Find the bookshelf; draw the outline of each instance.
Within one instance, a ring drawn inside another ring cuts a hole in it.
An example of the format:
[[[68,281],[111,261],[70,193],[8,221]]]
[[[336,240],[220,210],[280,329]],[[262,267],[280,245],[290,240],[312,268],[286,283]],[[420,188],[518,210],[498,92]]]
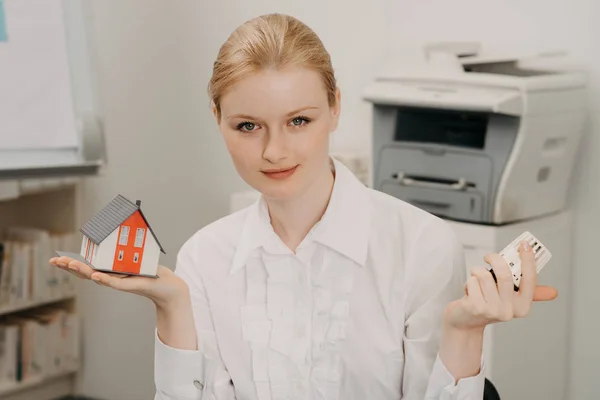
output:
[[[41,251],[37,253],[39,257],[32,257],[29,264],[34,272],[22,280],[29,282],[29,289],[26,298],[6,300],[7,286],[3,286],[0,272],[0,326],[24,318],[36,318],[40,316],[55,313],[61,316],[36,332],[33,354],[47,354],[35,360],[47,361],[36,369],[30,369],[30,375],[19,380],[7,381],[0,376],[0,400],[55,400],[75,393],[76,378],[82,366],[80,344],[79,280],[65,271],[53,268],[47,263],[56,245],[68,246],[71,251],[79,252],[78,233],[79,226],[78,213],[78,201],[82,176],[49,176],[45,174],[32,174],[26,177],[18,174],[12,179],[0,177],[0,191],[7,186],[11,188],[11,196],[0,198],[0,233],[0,242],[7,242],[7,232],[16,227],[45,232],[52,236],[59,234],[66,238],[63,242],[50,242],[46,249],[50,254],[43,256]],[[56,286],[39,291],[40,283],[45,281]],[[56,342],[59,346],[43,346],[51,342],[51,338],[59,338]],[[70,332],[65,340],[60,341],[66,331]],[[33,278],[36,272],[40,273],[41,278]],[[52,322],[58,325],[53,329],[49,328]],[[0,374],[4,365],[0,361]],[[64,324],[68,315],[69,324]],[[31,283],[37,279],[37,286]],[[58,347],[63,351],[54,350]],[[36,254],[33,250],[30,254]]]
[[[79,226],[81,184],[85,177],[96,176],[106,162],[103,130],[97,86],[96,58],[92,25],[93,19],[92,10],[86,2],[75,0],[60,0],[43,5],[53,12],[44,14],[44,26],[48,27],[51,20],[64,25],[64,38],[45,36],[36,38],[45,46],[55,45],[60,58],[67,54],[69,92],[72,97],[75,142],[58,146],[54,143],[49,147],[45,146],[53,132],[61,132],[60,128],[43,125],[26,133],[37,132],[40,142],[13,130],[10,123],[0,121],[0,138],[9,139],[0,143],[0,233],[12,227],[26,227],[30,230],[77,233]],[[80,310],[79,281],[68,273],[49,266],[47,260],[55,254],[49,254],[33,265],[36,271],[52,270],[55,275],[49,278],[52,288],[40,288],[40,280],[29,285],[27,295],[20,301],[6,302],[6,284],[2,285],[2,270],[0,270],[0,322],[14,324],[15,319],[28,317],[43,321],[56,316],[49,311],[63,310],[69,314],[69,321],[81,319]],[[81,358],[73,356],[74,361],[65,366],[18,382],[5,383],[0,379],[0,400],[55,400],[74,393],[81,368]],[[22,4],[20,21],[29,16],[38,16],[40,7]],[[22,120],[28,122],[38,121],[33,114],[38,110],[34,109],[27,116],[24,111]],[[71,247],[52,248],[52,250],[80,251],[80,242]],[[26,136],[26,146],[11,146],[12,139],[19,139],[23,143]],[[18,25],[10,23],[10,11],[5,14],[10,30]],[[65,129],[71,131],[70,116],[66,116]],[[79,352],[80,324],[76,333],[76,345]],[[0,358],[9,359],[0,346]],[[0,378],[6,370],[0,361]],[[53,236],[50,248],[58,243]],[[54,84],[57,77],[53,75],[49,84]],[[5,95],[9,101],[13,96],[8,91]],[[33,51],[30,57],[38,57],[38,52]],[[62,285],[70,290],[57,290]],[[9,47],[14,42],[6,42]],[[29,66],[28,60],[22,63]]]
[[[23,382],[0,385],[0,398],[4,398],[9,395],[22,393],[30,389],[40,388],[45,383],[51,383],[57,379],[69,377],[70,375],[74,374],[79,370],[76,368],[70,368],[68,369],[57,373],[49,374],[44,377],[37,377]],[[69,389],[64,395],[72,394]],[[61,396],[63,393],[59,393]]]
[[[0,307],[0,317],[6,315],[28,310],[49,305],[55,304],[66,301],[74,300],[76,296],[75,292],[62,295],[49,297],[47,299],[31,301],[21,302],[16,304],[5,306]]]

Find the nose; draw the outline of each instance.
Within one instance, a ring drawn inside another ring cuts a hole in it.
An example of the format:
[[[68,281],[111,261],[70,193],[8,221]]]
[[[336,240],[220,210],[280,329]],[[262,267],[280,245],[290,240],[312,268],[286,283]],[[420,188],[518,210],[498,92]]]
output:
[[[283,160],[287,157],[287,148],[285,136],[283,132],[270,130],[266,136],[266,142],[263,154],[263,158],[271,163],[276,164]]]

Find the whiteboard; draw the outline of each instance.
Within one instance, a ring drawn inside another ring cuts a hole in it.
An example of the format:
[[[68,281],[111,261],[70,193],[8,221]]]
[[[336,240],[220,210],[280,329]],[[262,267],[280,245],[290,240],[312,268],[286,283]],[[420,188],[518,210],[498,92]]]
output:
[[[28,150],[78,148],[78,144],[72,87],[65,23],[64,3],[59,0],[0,0],[0,74],[0,150]]]

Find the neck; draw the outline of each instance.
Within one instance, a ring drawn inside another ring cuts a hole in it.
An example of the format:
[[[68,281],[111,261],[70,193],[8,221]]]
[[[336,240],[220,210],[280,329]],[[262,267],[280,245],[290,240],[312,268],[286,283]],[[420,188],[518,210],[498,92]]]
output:
[[[271,222],[274,230],[284,243],[294,252],[298,246],[311,229],[321,218],[325,212],[333,189],[334,177],[328,160],[324,167],[324,172],[319,175],[319,179],[315,180],[308,190],[298,197],[282,201],[271,199],[267,200]]]

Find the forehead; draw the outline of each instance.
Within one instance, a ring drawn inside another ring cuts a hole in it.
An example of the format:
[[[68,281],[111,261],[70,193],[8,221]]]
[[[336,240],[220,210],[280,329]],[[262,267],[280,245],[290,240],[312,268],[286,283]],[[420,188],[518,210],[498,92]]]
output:
[[[327,107],[328,103],[325,87],[319,74],[313,70],[297,67],[291,67],[282,69],[266,69],[245,78],[231,87],[221,99],[221,109],[224,116],[241,113],[263,118],[274,117],[279,117],[297,109],[309,106],[314,107]]]

